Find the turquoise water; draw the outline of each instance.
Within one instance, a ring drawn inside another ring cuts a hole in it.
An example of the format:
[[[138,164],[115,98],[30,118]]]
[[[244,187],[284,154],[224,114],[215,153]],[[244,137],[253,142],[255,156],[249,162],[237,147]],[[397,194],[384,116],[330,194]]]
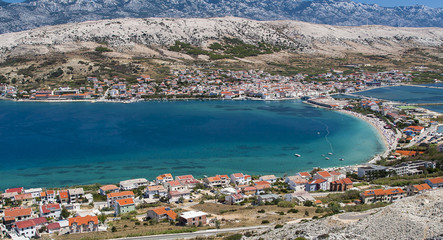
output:
[[[273,102],[251,101],[203,101],[145,102],[130,104],[108,103],[31,103],[0,101],[0,149],[2,153],[0,160],[0,189],[17,186],[32,187],[57,187],[96,183],[114,183],[125,179],[143,177],[151,180],[161,173],[192,174],[197,177],[238,172],[250,174],[289,174],[319,166],[324,167],[356,164],[369,160],[374,154],[382,152],[384,147],[374,129],[367,123],[347,115],[310,106],[297,101]],[[321,155],[333,152],[330,160],[326,160]],[[302,154],[300,158],[294,157],[295,153]],[[343,157],[346,161],[338,161]]]

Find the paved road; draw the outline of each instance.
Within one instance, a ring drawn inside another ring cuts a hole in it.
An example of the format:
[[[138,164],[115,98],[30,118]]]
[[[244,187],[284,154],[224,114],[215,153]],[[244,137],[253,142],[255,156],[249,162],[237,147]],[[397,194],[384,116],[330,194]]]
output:
[[[170,234],[160,235],[145,236],[128,238],[120,238],[120,240],[126,239],[129,240],[161,240],[182,239],[186,239],[200,237],[204,236],[207,237],[207,236],[211,236],[222,233],[236,232],[248,230],[252,230],[259,229],[268,228],[271,226],[253,226],[251,227],[227,228],[228,229],[216,229],[206,230],[189,233]]]

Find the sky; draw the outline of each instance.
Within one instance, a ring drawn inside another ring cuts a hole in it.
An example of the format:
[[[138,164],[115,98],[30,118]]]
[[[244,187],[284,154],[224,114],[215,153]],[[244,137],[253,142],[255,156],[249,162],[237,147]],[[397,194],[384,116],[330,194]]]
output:
[[[407,6],[418,5],[424,5],[435,8],[443,8],[443,0],[355,0],[353,1],[358,2],[372,4],[377,4],[384,7]],[[21,2],[25,0],[4,0],[2,1],[9,2]]]

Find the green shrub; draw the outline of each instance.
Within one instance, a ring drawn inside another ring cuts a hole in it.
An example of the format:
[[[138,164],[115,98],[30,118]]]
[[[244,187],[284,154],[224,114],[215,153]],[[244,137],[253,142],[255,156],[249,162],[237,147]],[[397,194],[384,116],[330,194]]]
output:
[[[283,228],[283,225],[279,224],[275,225],[274,229]]]
[[[291,213],[297,213],[300,211],[296,209],[290,209],[286,212]]]
[[[112,50],[102,46],[98,46],[100,47],[96,47],[95,50],[97,52],[112,52]]]
[[[262,220],[262,222],[260,223],[265,224],[269,224],[269,220]]]
[[[228,236],[222,239],[226,240],[242,240],[240,239],[244,236],[241,234],[235,234],[233,235]]]

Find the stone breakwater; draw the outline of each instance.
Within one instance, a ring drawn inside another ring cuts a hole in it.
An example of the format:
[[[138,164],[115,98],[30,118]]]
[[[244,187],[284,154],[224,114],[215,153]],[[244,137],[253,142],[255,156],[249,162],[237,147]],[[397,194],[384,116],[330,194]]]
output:
[[[367,214],[364,218],[349,224],[341,220],[339,215],[311,221],[299,224],[288,224],[277,230],[264,230],[256,232],[253,237],[245,237],[242,239],[295,239],[298,237],[304,237],[308,239],[320,239],[324,238],[336,240],[341,239],[361,239],[365,240],[380,239],[441,239],[438,237],[443,237],[443,189],[439,189],[430,191],[421,195],[406,198],[386,207],[380,209],[376,209],[374,214]]]

